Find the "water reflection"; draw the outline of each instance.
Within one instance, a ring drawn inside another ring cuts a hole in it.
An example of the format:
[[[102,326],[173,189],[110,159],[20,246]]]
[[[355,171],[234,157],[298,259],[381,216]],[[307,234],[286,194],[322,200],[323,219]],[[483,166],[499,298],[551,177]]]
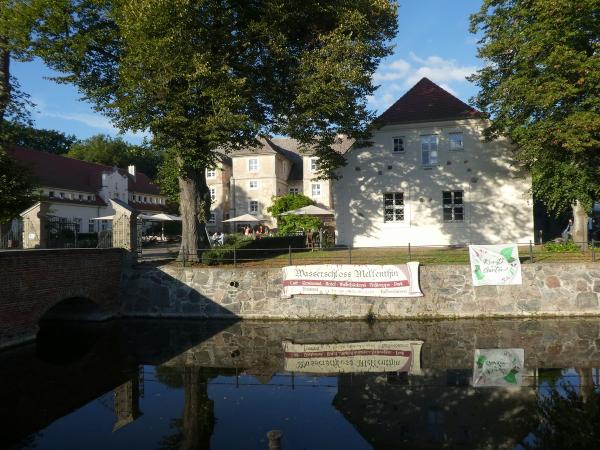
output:
[[[2,446],[13,448],[54,448],[267,449],[269,430],[281,430],[283,449],[499,448],[597,448],[600,402],[597,390],[600,374],[600,319],[565,320],[479,320],[420,322],[283,322],[117,321],[100,325],[45,324],[38,343],[0,354],[0,422],[2,426]],[[487,370],[502,387],[481,387],[473,380],[474,370]]]

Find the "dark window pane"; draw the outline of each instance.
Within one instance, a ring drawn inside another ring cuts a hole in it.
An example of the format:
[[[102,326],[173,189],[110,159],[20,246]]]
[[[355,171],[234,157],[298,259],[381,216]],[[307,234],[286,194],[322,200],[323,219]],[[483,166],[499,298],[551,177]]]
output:
[[[443,212],[443,216],[445,221],[451,221],[452,219],[452,210],[450,209],[444,209]]]

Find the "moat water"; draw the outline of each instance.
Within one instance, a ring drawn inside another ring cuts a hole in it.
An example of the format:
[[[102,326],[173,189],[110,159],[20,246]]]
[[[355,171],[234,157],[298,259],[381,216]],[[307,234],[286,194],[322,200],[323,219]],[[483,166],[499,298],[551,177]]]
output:
[[[501,449],[526,448],[599,448],[600,394],[600,319],[545,320],[492,320],[352,322],[259,322],[123,320],[99,324],[48,322],[43,325],[36,343],[0,353],[0,447],[48,449],[249,449],[354,449],[455,448]]]

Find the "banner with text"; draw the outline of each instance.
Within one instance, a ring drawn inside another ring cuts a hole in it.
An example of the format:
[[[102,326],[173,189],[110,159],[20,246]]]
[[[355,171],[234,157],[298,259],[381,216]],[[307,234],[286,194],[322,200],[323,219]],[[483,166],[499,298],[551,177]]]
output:
[[[419,286],[418,273],[419,262],[411,262],[401,265],[352,265],[348,264],[338,265],[309,265],[287,266],[282,269],[282,297],[287,298],[297,294],[329,294],[355,296],[395,297],[414,297],[423,296]]]
[[[516,349],[476,349],[474,356],[473,387],[502,387],[521,386],[522,382],[522,374],[524,367],[524,349]]]
[[[474,286],[493,285],[522,285],[521,267],[519,258],[517,245],[513,244],[505,245],[469,245],[469,251],[473,284]]]
[[[421,374],[420,354],[423,341],[375,341],[329,344],[297,344],[290,341],[283,341],[285,370],[289,372],[323,373],[396,372],[407,372],[411,374]]]

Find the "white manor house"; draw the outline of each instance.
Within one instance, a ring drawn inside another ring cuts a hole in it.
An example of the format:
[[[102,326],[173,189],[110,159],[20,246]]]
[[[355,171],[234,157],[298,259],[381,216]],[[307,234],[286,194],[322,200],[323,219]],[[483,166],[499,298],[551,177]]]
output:
[[[336,216],[337,244],[361,247],[468,244],[525,243],[534,239],[533,212],[530,177],[513,163],[511,143],[506,138],[488,142],[482,137],[486,124],[480,113],[424,77],[377,119],[378,128],[372,132],[371,146],[361,148],[356,145],[346,152],[347,165],[338,171],[341,178],[333,184],[333,200]]]

